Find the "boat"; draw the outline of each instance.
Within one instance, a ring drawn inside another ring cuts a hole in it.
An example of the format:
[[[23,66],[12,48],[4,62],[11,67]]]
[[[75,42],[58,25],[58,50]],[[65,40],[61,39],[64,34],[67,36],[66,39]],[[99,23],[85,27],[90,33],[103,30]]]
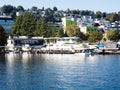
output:
[[[46,48],[48,50],[71,50],[69,51],[73,50],[76,46],[80,46],[77,44],[77,39],[79,38],[76,37],[64,37],[56,39],[56,43],[49,43]]]
[[[78,50],[75,50],[75,51],[74,55],[87,56],[91,55],[92,53],[90,49],[82,48]]]
[[[7,45],[5,47],[5,52],[8,53],[12,54],[15,53],[15,47],[13,41],[9,35],[9,37],[7,41]]]
[[[25,53],[29,54],[31,50],[31,48],[29,44],[26,44],[22,46],[22,52]]]

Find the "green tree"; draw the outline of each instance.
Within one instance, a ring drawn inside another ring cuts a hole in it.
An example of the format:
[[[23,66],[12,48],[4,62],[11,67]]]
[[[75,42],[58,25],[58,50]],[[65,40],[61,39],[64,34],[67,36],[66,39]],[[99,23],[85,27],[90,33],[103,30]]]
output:
[[[90,32],[98,31],[98,27],[91,26],[87,26],[87,32],[91,33]]]
[[[97,11],[96,14],[96,18],[101,18],[102,16],[102,12],[101,11]]]
[[[48,26],[44,18],[39,18],[41,19],[37,20],[36,29],[34,33],[35,36],[41,36],[46,37],[47,31],[47,26]]]
[[[114,22],[120,20],[119,17],[119,15],[115,13],[109,13],[111,14],[107,15],[106,19],[110,21],[110,22]]]
[[[11,14],[14,9],[14,7],[10,5],[3,5],[5,6],[1,7],[2,12],[6,14],[7,16],[8,14],[9,16],[10,12]]]
[[[17,8],[18,11],[24,11],[24,10],[23,6],[19,5]]]
[[[57,37],[63,37],[64,36],[64,32],[62,28],[59,28],[56,34]]]
[[[19,5],[17,8],[18,11],[24,11],[24,10],[23,6]]]
[[[55,37],[56,35],[56,29],[58,29],[54,26],[50,26],[50,28],[49,26],[47,31],[49,31],[47,33],[49,38],[50,37]],[[49,33],[50,31],[50,35]]]
[[[30,14],[32,13],[26,12],[23,17],[22,26],[21,24],[22,28],[22,31],[23,29],[25,33],[22,35],[26,35],[30,37],[34,35],[33,32],[34,32],[36,27],[36,23],[34,15]]]
[[[17,17],[13,26],[11,33],[13,35],[25,35],[30,37],[34,35],[33,33],[35,30],[36,26],[36,22],[35,18],[31,13],[27,12],[25,14]]]
[[[94,32],[90,32],[88,35],[88,41],[93,42],[99,42],[102,38],[103,36],[101,32],[95,31]]]
[[[73,25],[71,24],[76,24],[76,22],[71,20],[67,20],[66,22],[66,26]]]
[[[66,34],[70,37],[77,36],[79,34],[80,30],[80,29],[77,25],[73,24],[72,24],[66,27]]]
[[[87,40],[88,38],[89,37],[80,31],[77,36],[78,38],[79,36],[79,41]]]
[[[47,27],[46,33],[45,37],[55,37],[56,35],[56,27],[55,27],[51,24],[50,23]]]
[[[107,33],[107,37],[109,40],[118,41],[120,37],[119,32],[118,30],[111,30]]]
[[[22,29],[22,25],[21,27],[23,19],[23,15],[21,15],[16,18],[13,26],[11,32],[12,35],[22,35],[21,31]]]

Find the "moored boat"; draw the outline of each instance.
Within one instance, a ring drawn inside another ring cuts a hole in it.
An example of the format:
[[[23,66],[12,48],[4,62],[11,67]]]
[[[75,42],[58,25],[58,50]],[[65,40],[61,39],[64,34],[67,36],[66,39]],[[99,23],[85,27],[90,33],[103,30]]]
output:
[[[92,54],[93,53],[89,50],[91,49],[89,49],[81,48],[83,49],[75,50],[74,56],[75,55],[88,56]]]
[[[31,50],[31,48],[29,44],[26,44],[22,46],[22,52],[25,53],[29,54]]]

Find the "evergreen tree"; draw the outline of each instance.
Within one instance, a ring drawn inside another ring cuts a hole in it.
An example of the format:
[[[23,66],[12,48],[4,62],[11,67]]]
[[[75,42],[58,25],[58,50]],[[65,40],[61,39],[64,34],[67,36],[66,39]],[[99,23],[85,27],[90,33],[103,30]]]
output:
[[[18,16],[15,20],[14,24],[12,28],[11,34],[14,35],[22,35],[21,30],[22,32],[22,25],[21,27],[23,19],[23,15],[19,15],[21,16]]]
[[[64,32],[62,28],[59,28],[56,35],[58,37],[63,37],[64,36]]]
[[[17,17],[13,26],[11,33],[13,35],[25,35],[30,37],[34,35],[33,32],[35,31],[36,23],[35,17],[31,14],[31,13],[27,12],[25,14]]]
[[[35,31],[36,23],[34,15],[30,14],[32,13],[26,12],[24,15],[22,23],[21,27],[22,25],[22,30],[24,30],[24,35],[26,35],[30,37],[34,35],[33,32]]]
[[[46,37],[47,33],[47,24],[44,18],[39,18],[41,19],[37,20],[36,29],[34,33],[35,36],[41,36]]]

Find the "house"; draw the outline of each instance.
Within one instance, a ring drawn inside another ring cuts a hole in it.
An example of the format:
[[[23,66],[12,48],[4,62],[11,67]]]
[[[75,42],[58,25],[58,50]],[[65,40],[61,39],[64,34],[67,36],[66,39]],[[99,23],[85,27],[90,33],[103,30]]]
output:
[[[23,14],[25,12],[22,10],[20,10],[16,12],[16,16],[19,16]]]

